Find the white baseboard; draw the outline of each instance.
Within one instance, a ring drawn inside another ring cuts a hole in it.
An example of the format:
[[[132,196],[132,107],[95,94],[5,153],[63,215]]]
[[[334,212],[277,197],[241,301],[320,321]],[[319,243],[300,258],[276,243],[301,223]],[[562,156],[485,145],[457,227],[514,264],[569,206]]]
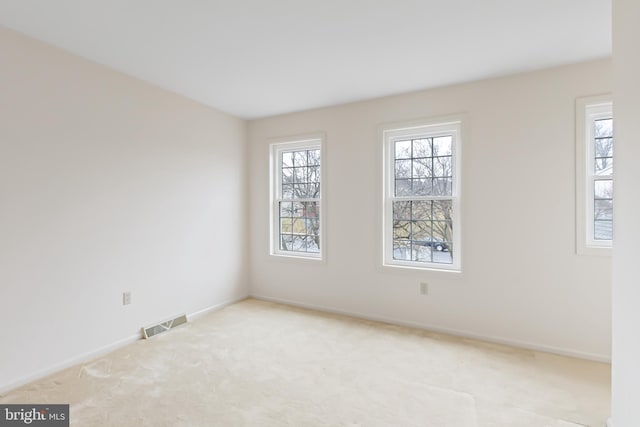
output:
[[[143,338],[142,331],[138,333],[109,344],[87,352],[51,366],[26,376],[7,384],[0,385],[0,395],[29,383],[40,379],[73,366],[104,355],[134,342]],[[247,298],[247,296],[241,296],[197,311],[187,315],[188,320],[191,321],[203,316],[211,312],[218,310]]]
[[[537,344],[487,335],[479,334],[466,331],[398,319],[333,308],[329,307],[262,295],[252,293],[249,296],[256,299],[320,311],[363,319],[404,326],[461,337],[532,350],[583,359],[593,361],[607,363],[611,363],[611,359],[609,356],[584,352],[563,348]]]
[[[195,320],[210,313],[221,309],[225,307],[246,299],[250,297],[247,295],[239,297],[235,297],[218,304],[202,309],[192,313],[188,314],[187,315],[188,320],[191,321]]]
[[[29,383],[40,379],[73,366],[98,357],[130,344],[142,338],[142,333],[138,333],[109,344],[58,363],[29,375],[23,377],[8,384],[0,385],[0,395],[7,392]]]

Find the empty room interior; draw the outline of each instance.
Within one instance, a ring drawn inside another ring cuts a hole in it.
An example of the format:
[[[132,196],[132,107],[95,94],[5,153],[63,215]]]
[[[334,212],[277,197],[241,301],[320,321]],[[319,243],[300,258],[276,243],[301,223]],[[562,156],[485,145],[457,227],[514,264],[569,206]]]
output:
[[[160,1],[0,0],[0,425],[25,425],[34,405],[68,405],[66,422],[76,426],[225,426],[640,427],[640,348],[639,225],[640,91],[640,4],[637,0],[489,1],[310,1],[266,0]]]

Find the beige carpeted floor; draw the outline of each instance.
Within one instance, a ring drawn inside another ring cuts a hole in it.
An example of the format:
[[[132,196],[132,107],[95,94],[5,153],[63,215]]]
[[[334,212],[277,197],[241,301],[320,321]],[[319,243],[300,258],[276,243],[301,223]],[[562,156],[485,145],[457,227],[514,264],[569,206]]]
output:
[[[93,361],[69,369],[1,396],[0,403],[71,403],[71,425],[80,427],[103,426],[121,427],[136,426],[206,427],[263,426],[306,426],[545,427],[603,426],[609,411],[610,388],[609,365],[458,338],[402,327],[332,315],[249,299],[216,312],[147,341],[140,341]]]

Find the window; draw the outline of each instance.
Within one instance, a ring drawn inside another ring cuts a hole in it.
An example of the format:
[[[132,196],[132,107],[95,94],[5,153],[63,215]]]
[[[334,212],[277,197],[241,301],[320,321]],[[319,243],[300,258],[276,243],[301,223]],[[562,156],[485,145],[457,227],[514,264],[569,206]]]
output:
[[[318,137],[288,142],[280,142],[271,144],[272,204],[272,226],[271,251],[272,255],[279,255],[321,259],[323,244],[321,221],[322,216],[321,201],[322,190],[321,186],[322,168],[321,164],[322,138]]]
[[[576,164],[577,198],[577,222],[578,252],[585,254],[608,254],[612,245],[613,233],[613,119],[611,98],[606,96],[577,99],[576,105],[576,146],[577,160]]]
[[[452,270],[459,271],[461,266],[460,245],[460,163],[461,121],[457,119],[434,122],[424,122],[383,129],[384,151],[384,229],[383,248],[385,265]]]

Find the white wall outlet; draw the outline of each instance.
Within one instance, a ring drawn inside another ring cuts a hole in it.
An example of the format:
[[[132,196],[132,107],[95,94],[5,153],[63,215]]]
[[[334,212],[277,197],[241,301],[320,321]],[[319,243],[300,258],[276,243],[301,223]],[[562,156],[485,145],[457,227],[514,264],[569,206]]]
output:
[[[127,305],[131,304],[131,292],[129,291],[125,292],[123,292],[123,301],[122,299],[123,305]]]
[[[428,293],[428,283],[426,282],[421,282],[420,285],[420,294],[423,295],[427,295]]]

